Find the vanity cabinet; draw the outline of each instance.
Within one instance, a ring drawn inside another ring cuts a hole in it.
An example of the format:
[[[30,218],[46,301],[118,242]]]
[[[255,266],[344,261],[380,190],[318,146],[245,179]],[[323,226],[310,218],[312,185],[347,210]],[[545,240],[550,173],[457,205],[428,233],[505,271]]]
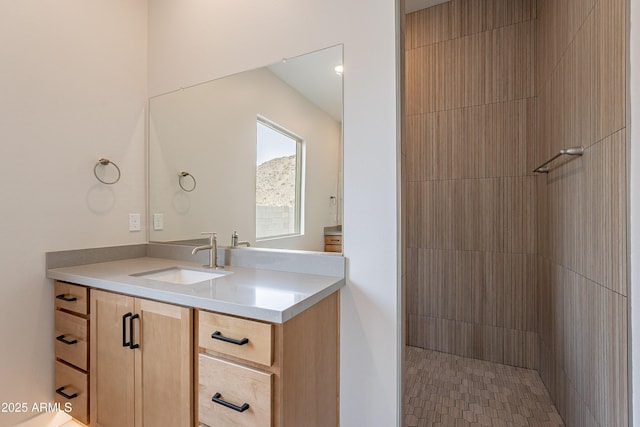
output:
[[[164,303],[98,290],[92,290],[90,299],[91,325],[90,369],[91,379],[90,402],[91,426],[110,427],[156,427],[160,426],[191,427],[193,418],[193,388],[192,384],[193,370],[192,309]]]
[[[235,285],[247,282],[253,285],[236,289],[243,294],[245,304],[216,303],[215,307],[228,308],[233,314],[146,299],[153,294],[146,293],[141,297],[122,294],[126,288],[114,282],[112,290],[92,288],[88,279],[81,285],[62,282],[66,277],[55,277],[55,316],[56,350],[55,373],[56,398],[65,410],[72,404],[71,416],[92,427],[190,427],[199,426],[222,427],[333,427],[339,425],[339,293],[337,287],[314,294],[312,299],[293,300],[298,294],[290,289],[306,289],[305,276],[271,272],[256,280],[254,272],[237,268]],[[282,289],[275,290],[266,286],[283,280]],[[259,307],[272,306],[277,302],[288,308],[280,310]],[[80,277],[101,278],[99,274],[88,276],[83,265]],[[177,293],[165,295],[171,301],[180,301]]]
[[[195,391],[198,403],[197,420],[200,426],[304,427],[323,427],[339,425],[339,293],[335,292],[283,324],[265,322],[217,313],[199,310],[196,317],[196,367],[197,387]]]
[[[56,281],[54,285],[55,301],[54,321],[55,327],[55,400],[64,409],[70,408],[70,415],[84,423],[89,424],[89,353],[88,349],[89,329],[89,307],[88,300],[89,290],[82,286]]]
[[[324,235],[324,252],[342,252],[342,235]]]

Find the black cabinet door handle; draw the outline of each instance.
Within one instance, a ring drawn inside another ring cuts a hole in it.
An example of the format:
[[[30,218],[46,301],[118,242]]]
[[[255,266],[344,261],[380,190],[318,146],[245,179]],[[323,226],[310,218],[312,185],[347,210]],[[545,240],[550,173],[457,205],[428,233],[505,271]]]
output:
[[[77,344],[78,340],[74,339],[70,341],[66,339],[64,334],[57,337],[56,336],[56,340],[63,342],[64,344],[71,345]]]
[[[78,397],[78,393],[74,393],[71,395],[66,394],[63,390],[64,390],[65,386],[63,386],[55,390],[56,393],[64,397],[69,400],[73,399],[77,397]]]
[[[127,318],[132,316],[131,312],[127,313],[122,316],[122,345],[123,347],[127,347],[131,345],[131,342],[126,340],[126,327],[127,325],[126,320]]]
[[[225,401],[220,398],[221,394],[216,392],[212,398],[212,401],[219,404],[231,409],[232,409],[238,412],[243,412],[247,410],[250,406],[248,403],[244,403],[240,406],[237,406],[231,403]]]
[[[57,295],[56,298],[67,302],[73,302],[77,301],[77,298],[75,297],[68,297],[64,294],[59,294],[61,295]]]
[[[139,348],[139,344],[133,344],[134,340],[134,330],[133,323],[134,319],[138,319],[140,318],[139,314],[133,314],[129,319],[129,331],[130,337],[129,348],[133,350],[134,349]]]
[[[220,332],[216,331],[212,333],[211,338],[238,345],[244,345],[248,343],[250,339],[246,338],[243,338],[240,340],[229,338],[222,336]]]

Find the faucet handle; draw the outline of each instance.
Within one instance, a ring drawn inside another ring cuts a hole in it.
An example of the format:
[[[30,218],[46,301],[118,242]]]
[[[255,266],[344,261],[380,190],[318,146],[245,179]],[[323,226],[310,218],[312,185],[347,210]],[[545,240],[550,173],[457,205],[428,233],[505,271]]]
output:
[[[216,240],[217,232],[201,232],[201,235],[209,235],[209,239],[211,244],[213,244],[214,240]]]

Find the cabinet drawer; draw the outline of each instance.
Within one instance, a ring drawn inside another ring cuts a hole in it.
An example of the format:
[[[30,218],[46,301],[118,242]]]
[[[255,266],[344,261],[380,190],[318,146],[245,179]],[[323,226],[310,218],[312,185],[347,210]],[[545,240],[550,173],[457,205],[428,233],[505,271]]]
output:
[[[54,286],[55,298],[55,307],[58,309],[63,309],[84,315],[88,314],[88,289],[82,286],[56,281]]]
[[[252,369],[203,354],[199,354],[199,422],[212,427],[222,426],[253,427],[271,427],[272,413],[272,374]],[[224,402],[231,404],[236,408],[225,406]],[[245,410],[241,411],[243,404],[247,406]],[[212,397],[216,397],[217,402],[213,401]]]
[[[59,361],[55,361],[55,401],[60,403],[61,407],[72,416],[85,424],[89,424],[88,400],[88,374],[82,372]]]
[[[55,352],[56,358],[61,359],[85,371],[88,369],[88,320],[62,311],[56,310],[55,315]]]
[[[341,245],[342,243],[342,236],[338,235],[325,235],[324,237],[325,245]]]
[[[206,349],[254,362],[267,366],[271,366],[273,359],[273,328],[270,324],[202,311],[199,311],[199,341],[198,345]]]
[[[330,245],[326,244],[325,247],[325,252],[342,252],[342,245]]]

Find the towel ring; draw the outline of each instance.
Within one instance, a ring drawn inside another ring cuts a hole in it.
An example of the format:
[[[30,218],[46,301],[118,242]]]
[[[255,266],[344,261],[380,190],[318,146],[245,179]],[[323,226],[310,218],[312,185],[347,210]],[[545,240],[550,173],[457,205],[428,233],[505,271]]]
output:
[[[192,192],[196,187],[196,180],[194,176],[187,172],[183,171],[179,173],[179,184],[180,188],[186,192]],[[191,177],[193,184],[191,188],[185,188],[182,181],[184,177]]]
[[[120,168],[113,162],[107,159],[103,158],[100,158],[94,167],[94,174],[97,179],[101,182],[108,185],[114,184],[118,182],[120,180],[121,174]],[[97,173],[97,169],[99,165],[106,166],[110,164],[112,165],[116,168],[117,172],[117,177],[115,180],[111,181],[106,181],[100,178]]]

